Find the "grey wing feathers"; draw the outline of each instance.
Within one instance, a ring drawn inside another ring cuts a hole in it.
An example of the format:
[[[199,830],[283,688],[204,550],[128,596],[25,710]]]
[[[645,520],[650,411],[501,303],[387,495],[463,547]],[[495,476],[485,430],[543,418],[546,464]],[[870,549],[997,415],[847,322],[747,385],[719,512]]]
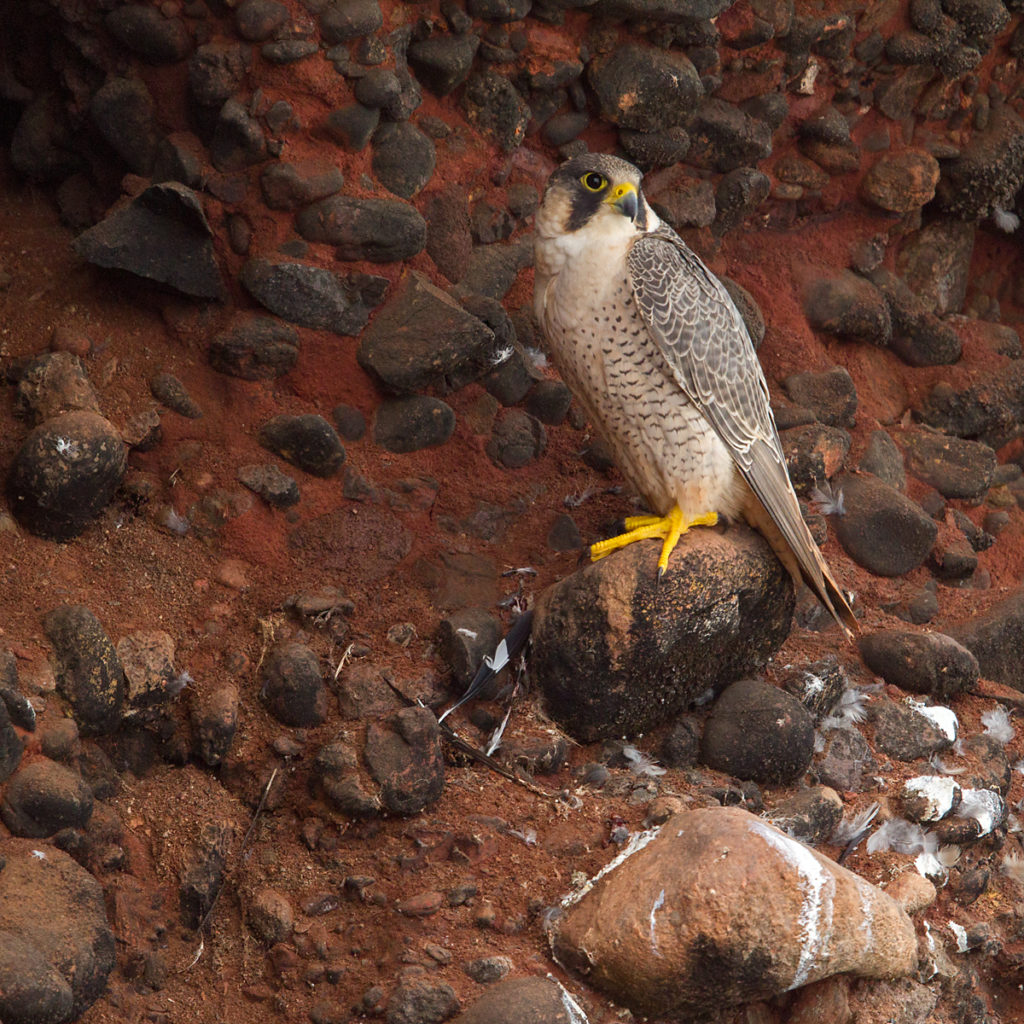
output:
[[[726,444],[740,471],[796,557],[803,573],[844,629],[854,622],[853,615],[807,530],[785,466],[781,445],[770,409],[767,385],[741,316],[723,286],[675,233],[663,228],[636,239],[627,258],[634,298],[653,338],[683,391]]]
[[[635,300],[656,344],[661,350],[680,386],[727,445],[745,477],[753,467],[752,449],[757,441],[767,442],[778,454],[778,464],[782,465],[781,449],[769,406],[767,385],[741,317],[724,287],[674,233],[663,230],[639,237],[629,251],[628,266]]]

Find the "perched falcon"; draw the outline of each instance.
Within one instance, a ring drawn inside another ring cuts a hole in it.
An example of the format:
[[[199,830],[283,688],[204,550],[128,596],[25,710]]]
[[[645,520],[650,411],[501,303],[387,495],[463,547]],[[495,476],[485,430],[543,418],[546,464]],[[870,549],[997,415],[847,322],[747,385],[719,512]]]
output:
[[[718,515],[741,516],[764,534],[795,580],[805,579],[844,630],[856,629],[854,616],[805,524],[789,478],[769,402],[768,387],[743,320],[725,288],[670,227],[662,223],[642,194],[640,172],[625,160],[590,153],[570,160],[551,175],[535,223],[535,309],[559,372],[611,448],[619,468],[655,515],[628,518],[623,535],[592,545],[591,556],[597,558],[634,541],[651,537],[664,539],[658,568],[661,575],[681,534],[694,525],[715,524]]]

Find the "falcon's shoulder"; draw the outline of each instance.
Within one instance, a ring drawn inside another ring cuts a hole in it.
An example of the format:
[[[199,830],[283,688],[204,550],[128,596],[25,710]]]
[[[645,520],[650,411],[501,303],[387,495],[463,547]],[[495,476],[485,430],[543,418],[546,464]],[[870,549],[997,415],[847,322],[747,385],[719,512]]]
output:
[[[664,226],[636,239],[626,256],[633,297],[653,339],[683,390],[721,437],[746,475],[751,467],[751,448],[759,441],[778,451],[779,444],[769,405],[767,385],[743,320],[724,286],[674,232]]]

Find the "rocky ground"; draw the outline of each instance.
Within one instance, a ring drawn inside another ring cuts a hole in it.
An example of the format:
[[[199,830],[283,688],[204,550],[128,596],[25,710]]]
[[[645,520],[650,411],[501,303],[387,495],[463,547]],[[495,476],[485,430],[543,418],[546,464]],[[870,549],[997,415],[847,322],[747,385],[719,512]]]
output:
[[[1024,362],[1018,329],[1024,303],[1017,223],[1024,170],[1020,5],[993,0],[821,3],[642,0],[266,0],[80,4],[51,0],[0,8],[0,356],[7,396],[0,409],[0,573],[0,1019],[6,1024],[89,1022],[439,1021],[1008,1022],[1024,1019],[1024,855],[1021,838],[1024,679]],[[580,568],[579,552],[637,506],[544,354],[531,309],[531,220],[549,171],[583,149],[620,153],[644,168],[649,200],[726,281],[760,350],[793,479],[815,536],[860,617],[861,636],[849,644],[807,593],[796,594],[763,541],[737,525],[693,532],[655,587],[653,543]],[[534,646],[477,701],[436,722],[519,614],[532,610]]]

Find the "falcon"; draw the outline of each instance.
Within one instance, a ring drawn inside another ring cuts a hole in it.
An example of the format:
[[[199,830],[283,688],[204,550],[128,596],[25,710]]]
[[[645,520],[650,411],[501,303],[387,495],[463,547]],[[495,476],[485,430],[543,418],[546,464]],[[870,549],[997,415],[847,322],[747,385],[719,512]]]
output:
[[[591,546],[593,559],[647,537],[663,540],[657,571],[662,576],[679,537],[694,525],[715,525],[719,516],[742,517],[765,536],[796,582],[806,581],[849,637],[856,626],[854,615],[806,526],[790,480],[770,406],[767,384],[741,315],[722,284],[669,226],[663,223],[643,196],[640,171],[627,162],[607,155],[587,154],[568,161],[551,174],[535,222],[535,310],[557,369],[611,450],[619,468],[653,514],[626,518],[626,532]]]

